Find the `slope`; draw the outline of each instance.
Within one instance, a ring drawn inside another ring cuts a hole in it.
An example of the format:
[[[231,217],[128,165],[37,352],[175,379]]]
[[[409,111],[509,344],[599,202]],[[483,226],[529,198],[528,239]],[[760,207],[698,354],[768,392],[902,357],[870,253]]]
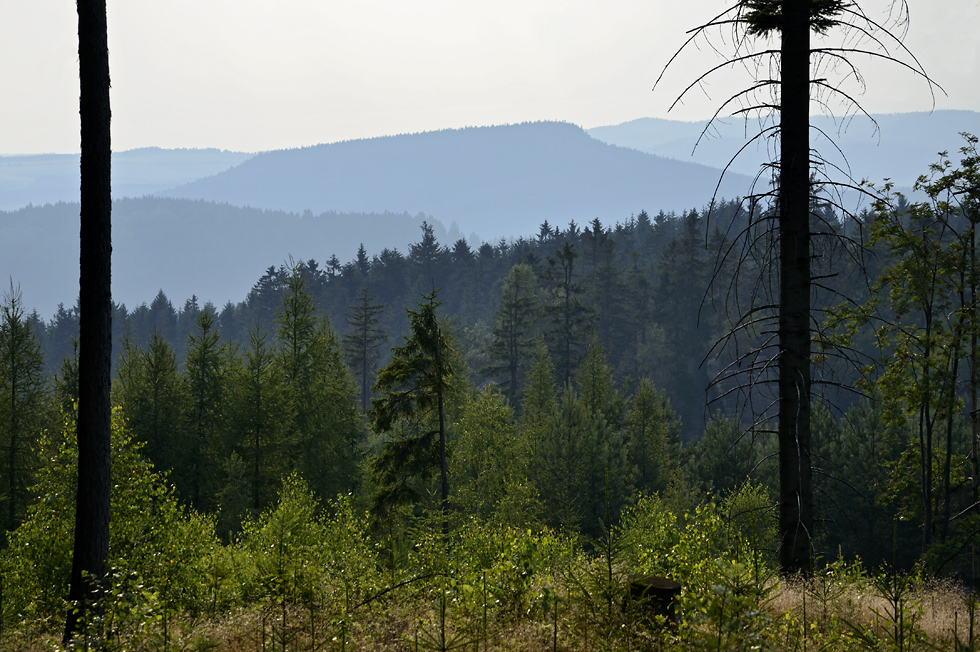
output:
[[[202,304],[208,300],[220,306],[227,301],[241,301],[268,266],[285,263],[291,255],[296,261],[314,259],[321,265],[334,253],[344,262],[353,258],[361,241],[372,256],[386,247],[406,250],[408,244],[419,240],[424,216],[401,214],[300,214],[234,207],[210,202],[143,197],[113,202],[113,300],[131,308],[152,298],[160,288],[177,302],[196,294]],[[0,293],[9,291],[9,282],[21,288],[25,306],[37,309],[42,317],[50,317],[59,303],[74,306],[78,291],[78,203],[58,203],[24,208],[10,212],[0,211]],[[442,225],[430,220],[440,241],[448,237]]]
[[[112,189],[114,198],[142,196],[220,172],[248,159],[252,154],[212,149],[182,149],[170,150],[151,147],[112,153]],[[31,204],[38,205],[79,200],[79,156],[75,154],[0,155],[0,210],[12,210]]]
[[[699,165],[671,161],[633,150],[612,146],[589,137],[583,129],[569,123],[540,122],[501,126],[458,129],[342,142],[303,148],[262,153],[236,167],[161,194],[171,196],[290,211],[376,212],[385,210],[423,212],[447,224],[455,221],[466,235],[475,231],[483,239],[532,233],[543,220],[565,225],[570,219],[582,223],[597,217],[609,224],[642,210],[682,210],[707,204],[715,190],[720,171]],[[750,179],[732,174],[722,186],[720,196],[734,197],[745,192]]]
[[[863,116],[859,115],[836,121],[829,116],[814,116],[812,120],[814,144],[822,154],[843,170],[849,169],[856,180],[865,178],[878,184],[887,177],[900,187],[911,187],[918,176],[938,160],[938,152],[944,150],[954,153],[963,144],[958,132],[980,133],[980,113],[971,111],[941,111]],[[681,161],[694,162],[720,168],[728,164],[732,157],[757,131],[757,125],[734,118],[718,120],[699,142],[705,123],[643,118],[620,124],[587,129],[588,134],[603,142]],[[769,160],[765,142],[751,145],[732,163],[732,170],[746,174],[755,174],[761,161]],[[831,137],[846,156],[846,161],[829,142]],[[836,171],[830,170],[831,177],[840,177]]]

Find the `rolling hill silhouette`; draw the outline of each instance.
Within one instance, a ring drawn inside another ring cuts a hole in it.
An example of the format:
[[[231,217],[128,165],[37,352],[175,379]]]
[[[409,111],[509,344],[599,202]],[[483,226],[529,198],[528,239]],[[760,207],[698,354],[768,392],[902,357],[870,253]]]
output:
[[[811,116],[811,137],[813,146],[841,169],[828,171],[831,176],[840,180],[845,169],[857,180],[867,179],[879,185],[887,177],[899,187],[910,188],[919,175],[927,174],[930,164],[938,162],[938,152],[947,150],[954,162],[959,162],[958,149],[964,144],[959,132],[980,133],[980,113],[972,111],[939,110],[931,112],[917,112],[894,114],[856,115],[837,120],[825,115]],[[735,118],[721,118],[698,141],[705,129],[705,122],[684,122],[651,118],[642,118],[620,124],[587,129],[588,134],[604,142],[686,162],[695,162],[722,169],[758,129],[758,124]],[[732,164],[731,170],[754,175],[761,163],[771,159],[766,142],[751,144]],[[840,152],[828,140],[833,139]]]
[[[576,125],[557,122],[538,122],[501,126],[457,129],[350,141],[263,153],[223,172],[159,194],[163,196],[224,202],[234,205],[277,210],[359,212],[405,211],[430,215],[447,225],[456,222],[464,234],[476,233],[483,239],[533,234],[542,221],[566,225],[571,219],[581,224],[596,217],[610,225],[640,211],[678,211],[706,205],[718,184],[719,170],[700,165],[675,161],[597,141]],[[748,177],[733,174],[726,177],[718,196],[731,198],[744,193],[751,183]]]

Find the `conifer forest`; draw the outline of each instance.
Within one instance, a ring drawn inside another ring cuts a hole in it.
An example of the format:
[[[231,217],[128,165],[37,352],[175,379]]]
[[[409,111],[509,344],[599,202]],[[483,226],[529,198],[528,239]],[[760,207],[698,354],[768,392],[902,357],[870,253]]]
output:
[[[159,293],[129,307],[111,300],[111,156],[106,6],[104,0],[78,0],[81,143],[79,300],[43,317],[13,279],[0,292],[0,650],[285,652],[558,650],[565,652],[660,650],[980,651],[980,261],[980,160],[977,137],[963,132],[908,189],[857,180],[810,141],[809,110],[843,101],[846,117],[864,113],[846,84],[865,82],[852,58],[866,54],[903,67],[932,94],[942,90],[894,33],[847,0],[742,0],[695,29],[661,75],[705,32],[721,32],[718,64],[687,82],[675,105],[719,70],[743,68],[753,79],[717,108],[757,125],[771,156],[742,197],[699,197],[683,212],[644,205],[613,220],[542,220],[519,237],[441,241],[428,220],[406,250],[365,248],[343,261],[324,244],[321,258],[270,260],[243,300],[222,305]],[[265,164],[279,155],[258,160],[250,184],[268,182]],[[894,25],[903,29],[908,6],[893,2]],[[461,130],[467,138],[494,139],[492,130]],[[302,176],[280,170],[279,191]],[[201,199],[194,207],[202,216],[219,205]],[[385,224],[405,224],[400,213],[384,213]],[[842,46],[827,45],[827,33],[842,33]],[[337,225],[362,213],[331,213]],[[580,128],[548,129],[586,139]]]
[[[976,235],[980,166],[974,137],[966,136],[959,157],[943,157],[919,183],[920,202],[891,192],[848,219],[828,204],[812,207],[813,221],[816,263],[813,433],[816,528],[809,574],[778,575],[773,390],[764,360],[771,358],[771,335],[742,316],[769,302],[770,281],[758,265],[765,238],[744,239],[768,217],[729,200],[679,214],[640,212],[615,224],[541,224],[534,235],[490,244],[440,243],[426,224],[410,249],[272,264],[243,301],[218,307],[190,298],[176,305],[162,293],[135,308],[115,305],[113,319],[112,523],[104,608],[80,635],[108,649],[804,649],[972,649],[978,560],[977,387]],[[0,424],[3,544],[0,560],[0,639],[6,649],[41,649],[59,634],[71,561],[78,373],[78,309],[61,306],[50,321],[28,310],[13,284],[0,305]],[[630,591],[638,576],[670,577],[682,587],[669,615],[653,615]]]

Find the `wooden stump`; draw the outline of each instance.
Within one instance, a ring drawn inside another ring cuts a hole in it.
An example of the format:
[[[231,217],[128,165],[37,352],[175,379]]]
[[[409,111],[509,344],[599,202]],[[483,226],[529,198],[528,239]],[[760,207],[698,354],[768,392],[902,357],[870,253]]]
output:
[[[669,626],[676,626],[678,621],[675,606],[681,591],[681,585],[674,581],[664,577],[635,575],[630,578],[630,596],[638,611],[639,616],[650,623],[655,622],[655,616],[662,616]]]

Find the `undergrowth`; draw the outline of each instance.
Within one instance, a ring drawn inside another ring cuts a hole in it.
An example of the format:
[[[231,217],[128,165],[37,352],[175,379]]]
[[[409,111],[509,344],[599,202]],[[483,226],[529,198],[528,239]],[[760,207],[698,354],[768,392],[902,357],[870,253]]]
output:
[[[224,546],[214,535],[214,522],[181,511],[167,492],[146,489],[155,483],[148,469],[138,467],[130,499],[144,509],[130,509],[120,527],[141,541],[116,541],[103,614],[84,628],[71,647],[90,650],[255,652],[397,650],[408,652],[508,650],[616,651],[647,650],[979,651],[976,599],[955,584],[887,568],[865,569],[859,560],[836,560],[822,565],[809,579],[780,577],[772,570],[772,501],[760,487],[748,486],[725,499],[678,513],[657,496],[640,498],[617,526],[604,527],[601,539],[587,540],[561,532],[459,520],[443,535],[442,516],[408,516],[396,537],[393,528],[374,528],[346,497],[321,506],[298,476],[286,478],[277,506],[245,524],[237,540]],[[0,557],[0,650],[58,650],[63,615],[68,606],[58,598],[67,582],[64,537],[57,525],[65,507],[41,504]],[[630,582],[653,575],[672,579],[681,585],[672,616],[632,597]],[[153,498],[140,504],[140,491]]]

